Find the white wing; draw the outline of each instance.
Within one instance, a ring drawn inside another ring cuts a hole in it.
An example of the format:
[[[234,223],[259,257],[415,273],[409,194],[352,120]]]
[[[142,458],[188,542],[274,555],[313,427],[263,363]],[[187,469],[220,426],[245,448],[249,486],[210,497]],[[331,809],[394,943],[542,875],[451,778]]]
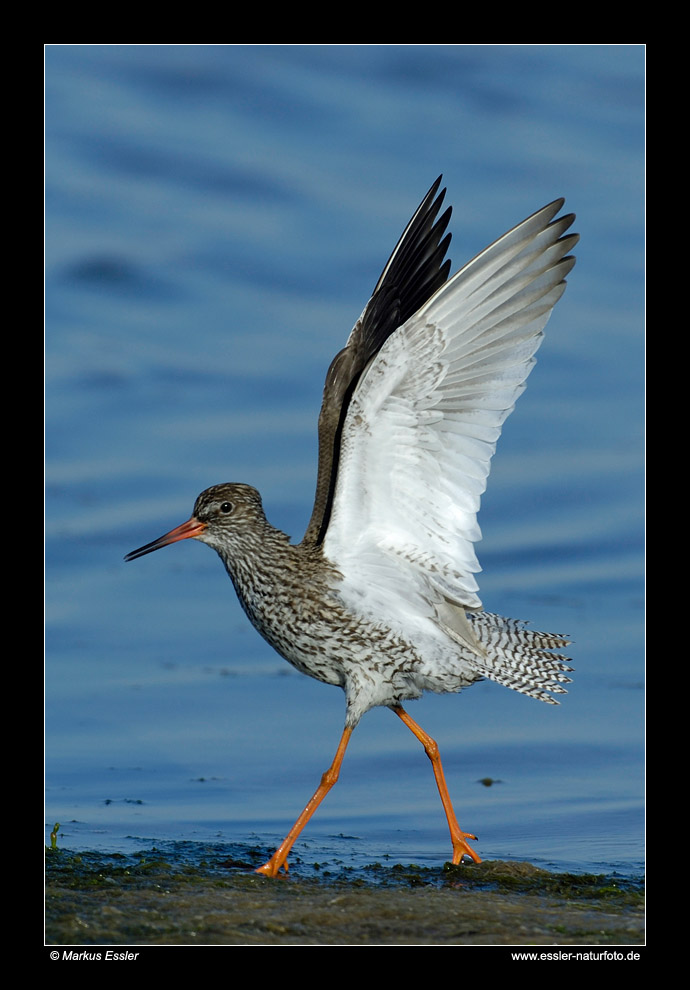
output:
[[[578,240],[577,235],[562,236],[574,219],[572,215],[553,220],[564,203],[559,200],[542,209],[493,243],[439,289],[428,302],[389,338],[363,374],[349,406],[343,430],[334,505],[322,548],[344,577],[339,590],[349,607],[375,620],[398,618],[406,629],[451,604],[481,610],[474,573],[480,570],[473,545],[481,536],[476,517],[498,437],[532,367],[548,316],[565,289],[564,279],[576,260],[565,256]]]

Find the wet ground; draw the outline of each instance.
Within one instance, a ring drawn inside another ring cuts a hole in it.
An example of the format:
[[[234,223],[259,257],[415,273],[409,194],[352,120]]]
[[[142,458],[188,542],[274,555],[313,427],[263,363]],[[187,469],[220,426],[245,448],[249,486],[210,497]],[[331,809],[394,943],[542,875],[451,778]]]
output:
[[[143,945],[347,945],[640,946],[644,944],[643,883],[621,877],[548,873],[527,863],[496,861],[461,867],[446,866],[443,870],[374,864],[360,871],[292,859],[290,875],[272,881],[252,873],[265,859],[269,850],[172,842],[166,849],[153,848],[132,856],[48,850],[46,943],[52,946]]]

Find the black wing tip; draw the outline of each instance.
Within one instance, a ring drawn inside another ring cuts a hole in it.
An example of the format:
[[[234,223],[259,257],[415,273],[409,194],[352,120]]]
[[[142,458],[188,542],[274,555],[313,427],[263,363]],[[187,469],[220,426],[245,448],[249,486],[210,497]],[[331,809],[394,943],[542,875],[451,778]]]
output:
[[[441,173],[432,185],[418,207],[413,217],[422,214],[426,214],[433,207],[434,215],[437,215],[445,199],[447,188],[445,187],[439,190],[443,177]],[[446,212],[448,216],[447,224],[452,212],[452,207],[448,207]]]
[[[426,198],[435,194],[439,187],[443,179],[443,172],[437,178],[430,188]],[[445,187],[442,191],[441,195],[444,195],[446,191]]]

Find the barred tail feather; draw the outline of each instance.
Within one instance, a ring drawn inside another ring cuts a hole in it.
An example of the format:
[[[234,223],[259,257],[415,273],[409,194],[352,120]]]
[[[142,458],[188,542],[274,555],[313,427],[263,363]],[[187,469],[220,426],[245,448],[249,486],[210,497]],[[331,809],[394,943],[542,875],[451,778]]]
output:
[[[529,630],[524,622],[485,612],[468,613],[467,616],[475,636],[483,648],[485,658],[474,655],[471,662],[479,674],[503,685],[549,704],[560,704],[548,692],[555,694],[568,693],[562,685],[573,680],[564,674],[574,669],[569,665],[569,658],[551,651],[567,646],[570,641],[559,635]]]

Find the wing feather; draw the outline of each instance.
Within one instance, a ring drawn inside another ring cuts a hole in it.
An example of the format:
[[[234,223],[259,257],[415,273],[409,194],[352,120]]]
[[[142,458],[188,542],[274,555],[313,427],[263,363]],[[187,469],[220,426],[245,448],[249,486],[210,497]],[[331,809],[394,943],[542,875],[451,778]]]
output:
[[[539,211],[489,246],[439,289],[383,345],[362,374],[350,402],[343,427],[333,507],[322,547],[343,576],[341,591],[349,606],[372,618],[385,616],[390,623],[398,612],[409,629],[410,614],[427,617],[450,603],[474,610],[482,608],[474,573],[480,570],[473,544],[482,537],[476,517],[498,437],[532,368],[546,322],[565,288],[565,278],[576,260],[567,255],[579,238],[566,232],[575,218],[570,214],[554,220],[564,203],[559,199]]]
[[[445,233],[452,211],[450,207],[437,219],[445,194],[445,189],[439,193],[440,175],[411,218],[386,264],[370,299],[352,331],[344,348],[336,355],[327,373],[319,419],[319,456],[316,491],[312,515],[303,539],[303,545],[317,545],[321,543],[329,521],[339,459],[340,434],[351,396],[361,374],[388,337],[421,307],[447,279],[451,262],[444,259],[452,237]]]

